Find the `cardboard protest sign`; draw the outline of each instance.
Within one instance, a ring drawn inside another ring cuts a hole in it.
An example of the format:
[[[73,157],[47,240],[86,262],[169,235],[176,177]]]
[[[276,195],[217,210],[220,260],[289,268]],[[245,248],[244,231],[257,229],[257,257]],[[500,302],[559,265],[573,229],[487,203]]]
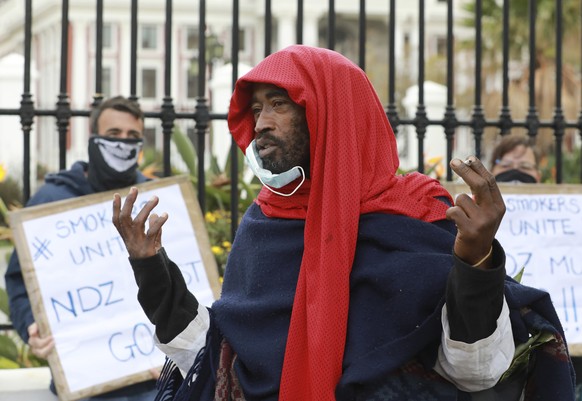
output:
[[[43,335],[52,335],[55,341],[55,351],[50,354],[49,361],[60,399],[66,401],[73,400],[98,394],[152,378],[148,370],[163,365],[164,355],[154,346],[153,337],[154,330],[137,301],[137,288],[126,250],[122,240],[111,221],[113,193],[118,192],[125,198],[128,188],[26,208],[10,214],[10,220],[27,290],[29,294],[35,319]],[[139,195],[133,212],[134,216],[154,194],[161,199],[154,212],[170,214],[163,230],[162,243],[170,257],[181,269],[190,290],[203,305],[209,306],[219,295],[220,286],[215,259],[212,254],[202,215],[191,183],[187,177],[182,176],[161,179],[138,185]]]
[[[564,329],[571,354],[582,355],[582,185],[553,185],[543,184],[531,185],[499,184],[506,207],[506,212],[496,236],[506,252],[506,269],[509,276],[514,277],[524,267],[524,272],[521,282],[526,285],[547,291],[550,295]],[[464,192],[471,194],[467,186],[456,184],[447,184],[447,188],[453,195]]]

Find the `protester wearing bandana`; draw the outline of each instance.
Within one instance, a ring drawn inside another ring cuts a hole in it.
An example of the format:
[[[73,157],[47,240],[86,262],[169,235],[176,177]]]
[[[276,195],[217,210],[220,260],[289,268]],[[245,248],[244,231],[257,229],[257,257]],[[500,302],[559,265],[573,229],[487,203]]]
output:
[[[29,201],[26,206],[31,206],[61,200],[78,197],[108,190],[121,188],[146,181],[146,177],[137,170],[139,156],[143,142],[144,115],[138,104],[119,95],[104,101],[92,112],[90,124],[92,133],[88,145],[89,162],[78,161],[68,170],[46,176],[45,183]],[[11,321],[21,337],[29,346],[34,355],[45,359],[54,347],[53,337],[43,337],[39,331],[33,317],[29,298],[25,288],[20,265],[16,252],[11,257],[6,273],[5,278],[9,300]],[[101,395],[89,398],[93,401],[104,400],[113,401],[150,401],[155,395],[155,381],[149,381],[130,386]],[[50,389],[55,392],[54,385]],[[87,369],[92,369],[88,363]]]
[[[238,146],[245,152],[251,168],[264,185],[254,204],[247,210],[241,222],[227,264],[221,298],[205,309],[187,289],[181,274],[162,247],[161,228],[171,215],[151,213],[159,200],[152,198],[133,219],[131,213],[138,191],[133,187],[122,206],[119,193],[113,199],[113,222],[125,242],[139,288],[138,299],[156,329],[156,342],[169,358],[161,379],[160,400],[242,401],[465,400],[494,387],[511,364],[516,345],[527,341],[531,332],[549,331],[556,339],[537,350],[523,368],[514,370],[522,390],[524,373],[528,375],[525,400],[573,400],[571,365],[559,321],[547,293],[520,285],[505,275],[505,253],[494,237],[506,208],[493,177],[476,157],[451,162],[452,169],[470,186],[474,196],[460,195],[455,202],[437,181],[420,174],[397,175],[398,159],[395,138],[383,108],[364,71],[334,51],[295,44],[268,57],[237,81],[228,112],[228,125]]]

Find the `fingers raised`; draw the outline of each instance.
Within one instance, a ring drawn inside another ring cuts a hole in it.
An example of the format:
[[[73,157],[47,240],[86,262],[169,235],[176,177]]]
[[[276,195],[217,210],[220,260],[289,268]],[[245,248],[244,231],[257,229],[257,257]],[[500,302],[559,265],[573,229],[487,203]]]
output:
[[[153,209],[157,206],[159,202],[159,198],[157,196],[153,196],[142,208],[134,220],[134,224],[139,225],[145,227],[145,223]]]
[[[121,204],[121,197],[119,193],[115,193],[114,196],[113,202],[113,206],[112,221],[115,227],[119,230],[119,225],[118,227]]]
[[[138,193],[137,188],[132,187],[123,204],[119,194],[114,194],[112,221],[123,241],[131,259],[136,259],[145,258],[156,254],[161,247],[161,237],[162,227],[169,217],[165,212],[160,216],[152,212],[159,202],[159,198],[155,196],[145,203],[133,218],[132,213],[136,204]],[[149,223],[146,232],[146,223]]]
[[[127,195],[122,207],[119,215],[119,219],[120,223],[128,222],[131,221],[131,216],[134,204],[138,195],[138,191],[136,187],[132,187]]]
[[[473,156],[469,156],[464,162],[458,159],[453,159],[450,164],[452,169],[464,180],[471,189],[476,204],[478,205],[484,202],[492,202],[496,204],[503,204],[502,197],[494,177],[486,168],[480,160]]]
[[[167,213],[163,213],[160,217],[156,214],[152,214],[149,218],[149,227],[147,232],[147,236],[152,238],[158,236],[163,225],[167,220],[168,219],[168,215]]]
[[[468,263],[473,264],[487,255],[505,211],[504,201],[494,178],[477,157],[471,156],[464,161],[454,158],[451,162],[451,167],[467,184],[471,188],[472,196],[464,193],[457,196],[454,206],[447,211],[447,218],[454,221],[457,227],[457,235],[454,247],[455,254]]]

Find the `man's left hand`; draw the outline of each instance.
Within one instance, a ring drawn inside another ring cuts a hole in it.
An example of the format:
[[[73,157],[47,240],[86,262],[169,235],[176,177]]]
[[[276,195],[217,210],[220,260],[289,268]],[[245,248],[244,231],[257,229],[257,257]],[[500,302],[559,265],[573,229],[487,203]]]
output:
[[[468,184],[472,192],[472,197],[467,194],[459,194],[455,201],[455,206],[448,209],[446,215],[447,219],[454,221],[457,227],[457,234],[454,246],[454,251],[457,256],[468,264],[475,265],[480,264],[476,267],[486,268],[490,267],[491,263],[489,255],[493,241],[506,209],[502,196],[494,177],[476,157],[471,156],[464,162],[458,159],[453,159],[450,164],[452,169]]]

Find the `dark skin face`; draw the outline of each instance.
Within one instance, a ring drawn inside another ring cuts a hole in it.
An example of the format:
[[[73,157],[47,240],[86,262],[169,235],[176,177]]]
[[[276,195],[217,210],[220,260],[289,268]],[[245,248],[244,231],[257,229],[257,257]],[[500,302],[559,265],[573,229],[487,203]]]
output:
[[[309,135],[304,109],[292,101],[285,90],[271,84],[255,84],[253,88],[253,94],[251,102],[251,109],[253,113],[255,122],[255,138],[259,156],[263,163],[263,167],[273,173],[282,173],[296,166],[302,166],[307,176],[309,169],[309,154],[310,150]]]

